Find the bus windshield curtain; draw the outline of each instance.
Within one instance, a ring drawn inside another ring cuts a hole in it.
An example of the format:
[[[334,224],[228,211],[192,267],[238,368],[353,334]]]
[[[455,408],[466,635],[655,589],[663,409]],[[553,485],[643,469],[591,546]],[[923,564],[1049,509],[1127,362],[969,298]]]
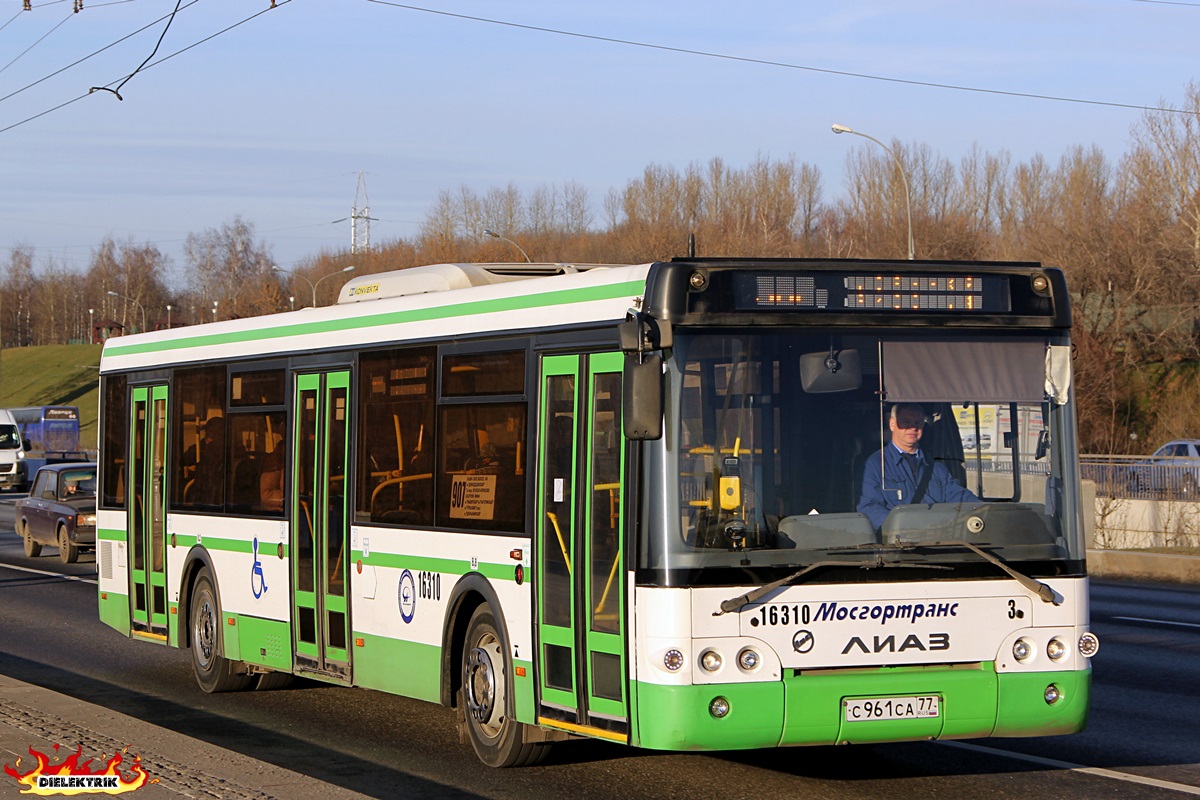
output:
[[[1046,342],[1032,341],[886,341],[882,343],[883,365],[883,380],[887,402],[955,402],[972,401],[981,403],[1042,402],[1045,398],[1046,376]]]

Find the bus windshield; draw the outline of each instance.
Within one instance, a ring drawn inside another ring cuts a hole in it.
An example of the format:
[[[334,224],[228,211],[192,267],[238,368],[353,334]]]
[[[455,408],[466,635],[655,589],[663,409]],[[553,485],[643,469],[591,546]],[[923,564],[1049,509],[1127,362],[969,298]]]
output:
[[[870,333],[807,329],[794,332],[774,329],[679,332],[667,368],[667,434],[649,461],[664,485],[661,532],[641,547],[641,567],[704,582],[746,582],[748,570],[761,582],[773,578],[775,568],[800,568],[820,562],[858,566],[910,566],[918,579],[953,577],[966,571],[1002,575],[965,542],[1041,575],[1079,571],[1083,548],[1077,519],[1063,511],[1074,507],[1075,465],[1067,347],[1045,332],[1027,335],[905,329]],[[880,569],[878,580],[894,580],[901,571]],[[914,449],[917,461],[905,460],[898,444]]]

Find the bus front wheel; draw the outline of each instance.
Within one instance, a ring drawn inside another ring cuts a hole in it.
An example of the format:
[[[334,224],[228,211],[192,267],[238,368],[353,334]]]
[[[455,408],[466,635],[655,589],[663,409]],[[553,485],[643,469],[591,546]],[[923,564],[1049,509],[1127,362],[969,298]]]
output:
[[[217,598],[210,572],[205,568],[198,576],[192,591],[190,609],[191,649],[194,673],[201,688],[207,693],[225,692],[242,690],[249,686],[252,677],[239,672],[239,663],[225,658],[220,654],[221,619]]]
[[[510,667],[491,608],[484,605],[476,609],[470,620],[462,658],[462,687],[459,694],[460,720],[477,755],[486,764],[493,767],[525,766],[537,763],[545,756],[548,746],[544,743],[529,743],[524,741],[524,725],[513,719],[508,710],[508,696],[510,688]]]

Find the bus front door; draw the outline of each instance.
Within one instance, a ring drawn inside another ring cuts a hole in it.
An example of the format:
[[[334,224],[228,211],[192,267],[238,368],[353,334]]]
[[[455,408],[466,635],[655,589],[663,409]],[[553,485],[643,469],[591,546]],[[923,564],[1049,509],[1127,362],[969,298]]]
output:
[[[165,642],[168,638],[168,616],[165,563],[165,497],[164,466],[166,462],[167,385],[137,386],[132,391],[132,415],[129,447],[130,463],[127,483],[132,489],[127,515],[131,596],[132,634]]]
[[[622,354],[546,357],[542,363],[538,470],[536,591],[537,595],[539,723],[622,742],[628,739],[627,651],[625,645],[625,451],[621,420]]]
[[[292,562],[294,573],[294,642],[298,669],[349,683],[351,676],[347,595],[348,539],[346,480],[350,372],[337,371],[296,375],[293,488],[290,505]]]

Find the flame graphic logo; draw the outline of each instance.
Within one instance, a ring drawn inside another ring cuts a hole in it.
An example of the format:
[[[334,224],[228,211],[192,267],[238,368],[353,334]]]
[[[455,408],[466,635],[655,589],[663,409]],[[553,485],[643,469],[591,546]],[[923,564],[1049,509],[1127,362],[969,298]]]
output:
[[[37,760],[36,766],[28,772],[20,773],[21,758],[17,759],[16,768],[5,764],[4,771],[24,787],[20,793],[41,796],[95,794],[117,795],[136,790],[149,783],[158,783],[158,779],[151,779],[141,766],[139,756],[134,755],[130,764],[123,770],[128,748],[116,753],[96,771],[92,769],[92,758],[80,763],[83,748],[81,743],[76,752],[58,764],[50,764],[50,757],[31,747],[28,752]],[[59,745],[55,744],[53,748],[57,752]]]

